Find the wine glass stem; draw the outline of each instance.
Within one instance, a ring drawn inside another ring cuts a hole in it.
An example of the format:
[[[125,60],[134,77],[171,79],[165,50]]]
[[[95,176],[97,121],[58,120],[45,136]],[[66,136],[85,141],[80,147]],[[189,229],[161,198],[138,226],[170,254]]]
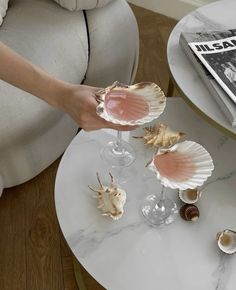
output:
[[[115,151],[118,153],[122,153],[123,149],[122,142],[122,132],[120,131],[118,131],[117,134],[116,146]]]
[[[157,205],[160,209],[161,208],[162,211],[165,211],[165,199],[166,189],[167,189],[163,184],[162,186],[160,199]]]

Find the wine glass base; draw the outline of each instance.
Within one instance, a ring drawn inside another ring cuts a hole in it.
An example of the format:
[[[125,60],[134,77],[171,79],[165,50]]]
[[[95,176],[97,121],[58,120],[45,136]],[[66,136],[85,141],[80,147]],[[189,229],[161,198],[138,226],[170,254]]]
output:
[[[178,212],[175,202],[170,199],[166,198],[165,199],[164,203],[164,207],[160,207],[158,204],[160,200],[159,199],[156,195],[149,195],[145,200],[143,204],[142,203],[141,211],[145,219],[149,224],[153,226],[166,225],[170,224],[176,219],[176,215]]]
[[[101,151],[101,155],[104,160],[109,164],[114,167],[119,166],[128,166],[132,164],[134,162],[135,158],[135,152],[133,148],[129,143],[122,141],[122,150],[118,150],[116,141],[110,141]]]

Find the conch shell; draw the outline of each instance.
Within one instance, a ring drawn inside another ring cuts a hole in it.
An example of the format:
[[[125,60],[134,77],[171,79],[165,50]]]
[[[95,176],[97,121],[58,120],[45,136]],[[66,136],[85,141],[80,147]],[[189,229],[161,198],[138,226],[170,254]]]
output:
[[[162,123],[152,126],[144,128],[145,132],[144,136],[138,137],[133,137],[136,138],[140,138],[144,139],[144,143],[153,147],[157,147],[166,148],[170,147],[175,144],[179,141],[181,137],[185,135],[185,133],[181,132],[174,131],[169,127],[166,125]]]
[[[102,215],[106,216],[110,216],[112,219],[116,220],[122,217],[124,210],[123,208],[126,201],[126,192],[120,188],[118,186],[114,181],[114,178],[110,172],[109,174],[111,178],[111,183],[108,187],[102,184],[98,173],[97,174],[97,178],[99,185],[100,183],[100,188],[96,190],[97,189],[94,189],[89,186],[89,188],[93,191],[97,193],[98,194],[94,197],[98,199],[98,208],[102,210]]]

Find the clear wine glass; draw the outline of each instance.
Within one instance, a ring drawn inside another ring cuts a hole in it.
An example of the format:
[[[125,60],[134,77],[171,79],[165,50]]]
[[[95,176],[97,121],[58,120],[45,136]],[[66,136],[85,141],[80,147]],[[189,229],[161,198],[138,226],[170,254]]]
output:
[[[97,107],[97,114],[106,120],[115,124],[134,126],[141,125],[150,122],[159,116],[164,111],[166,100],[164,94],[156,84],[150,83],[140,83],[130,86],[115,82],[114,84],[98,93],[97,94],[99,104]],[[120,166],[122,167],[131,165],[134,161],[136,156],[134,148],[128,143],[122,140],[122,135],[121,131],[118,131],[116,141],[110,141],[101,151],[102,158],[108,162],[112,166]]]
[[[110,141],[107,145],[102,148],[101,152],[102,158],[106,161],[112,166],[116,167],[117,166],[122,167],[131,165],[134,162],[136,155],[134,148],[128,143],[123,140],[122,139],[122,133],[121,131],[117,131],[117,137],[115,141]]]
[[[152,225],[156,226],[164,224],[168,224],[172,223],[175,219],[176,215],[178,211],[176,203],[172,200],[166,197],[166,193],[167,189],[168,188],[163,185],[162,184],[161,194],[159,195],[153,194],[148,196],[143,203],[141,209],[143,215],[148,222]]]
[[[183,141],[185,142],[178,143],[168,149],[160,148],[149,164],[147,165],[148,169],[155,172],[157,179],[159,179],[162,185],[162,188],[160,196],[154,194],[146,197],[141,207],[141,212],[148,223],[154,226],[171,223],[175,220],[176,214],[178,211],[175,202],[165,196],[165,193],[167,188],[183,190],[197,187],[202,185],[211,174],[214,167],[212,159],[209,153],[198,143],[191,141]]]

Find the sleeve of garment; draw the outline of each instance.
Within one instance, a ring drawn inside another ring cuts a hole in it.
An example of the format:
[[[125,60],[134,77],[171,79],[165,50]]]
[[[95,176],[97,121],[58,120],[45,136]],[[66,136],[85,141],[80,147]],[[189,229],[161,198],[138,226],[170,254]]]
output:
[[[84,10],[86,10],[100,7],[104,6],[114,0],[53,0],[56,2],[61,6],[71,11]]]

